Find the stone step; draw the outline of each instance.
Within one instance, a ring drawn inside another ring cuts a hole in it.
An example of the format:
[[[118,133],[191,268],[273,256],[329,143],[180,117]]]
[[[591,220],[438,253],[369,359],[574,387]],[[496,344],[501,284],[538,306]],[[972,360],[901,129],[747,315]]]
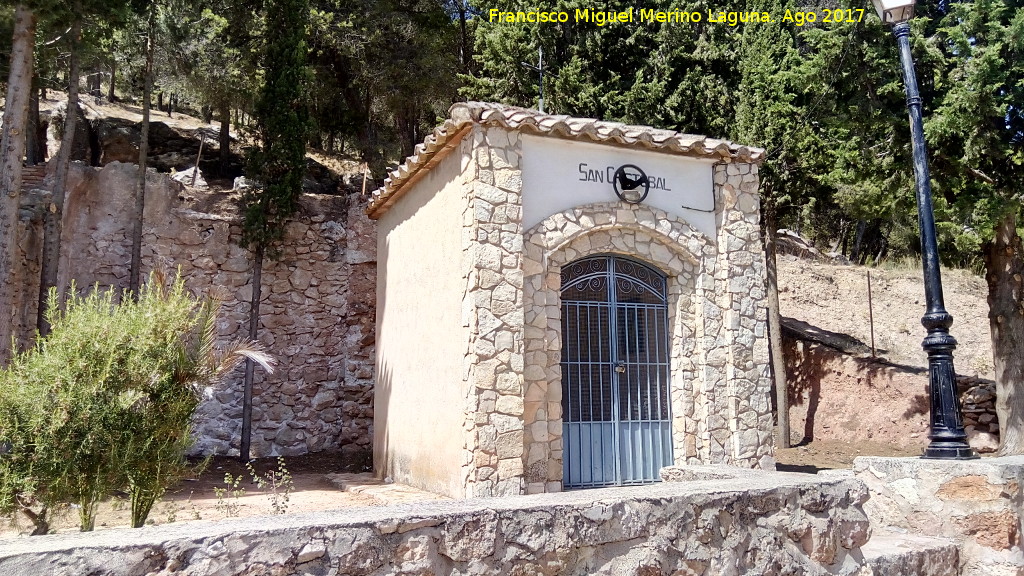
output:
[[[379,505],[385,506],[389,505],[432,500],[448,500],[448,497],[437,494],[402,484],[387,482],[377,478],[372,473],[336,473],[327,475],[327,479],[341,491],[363,494],[372,498]]]
[[[864,558],[864,565],[870,567],[872,576],[959,576],[959,546],[952,540],[911,534],[884,532],[879,531],[874,533],[868,542],[861,548]]]
[[[43,188],[46,174],[46,164],[31,166],[24,166],[22,172],[22,190],[27,191],[33,189]]]

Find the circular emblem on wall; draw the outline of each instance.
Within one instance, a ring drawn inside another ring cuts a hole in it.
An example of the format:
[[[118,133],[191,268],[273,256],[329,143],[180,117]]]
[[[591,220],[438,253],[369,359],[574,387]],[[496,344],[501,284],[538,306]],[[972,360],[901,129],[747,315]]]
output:
[[[617,196],[623,201],[632,204],[637,204],[643,201],[648,195],[650,188],[650,181],[648,177],[640,167],[630,164],[626,164],[621,166],[615,171],[613,179],[614,190]]]

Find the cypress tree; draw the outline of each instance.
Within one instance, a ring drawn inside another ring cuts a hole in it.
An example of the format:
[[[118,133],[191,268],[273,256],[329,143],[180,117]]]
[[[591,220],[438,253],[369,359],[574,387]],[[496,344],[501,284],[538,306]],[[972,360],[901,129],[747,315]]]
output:
[[[260,145],[249,157],[249,173],[255,180],[256,185],[248,189],[241,199],[244,217],[241,244],[251,249],[254,254],[249,323],[249,339],[256,340],[259,317],[262,265],[265,256],[276,256],[276,245],[282,238],[285,224],[296,211],[304,174],[308,121],[306,98],[308,92],[306,30],[309,8],[308,0],[267,0],[265,15],[267,25],[265,35],[264,68],[265,81],[255,107],[256,130]],[[240,457],[248,461],[251,424],[251,403],[254,364],[246,361],[242,432]]]

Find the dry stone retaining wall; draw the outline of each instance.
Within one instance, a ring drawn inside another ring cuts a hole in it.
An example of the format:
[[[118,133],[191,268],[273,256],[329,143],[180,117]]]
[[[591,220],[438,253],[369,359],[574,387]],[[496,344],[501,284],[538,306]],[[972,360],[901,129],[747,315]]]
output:
[[[375,229],[359,203],[342,196],[303,195],[298,216],[286,228],[280,258],[264,262],[259,339],[279,362],[275,374],[268,377],[258,370],[254,386],[252,456],[289,455],[339,448],[361,458],[369,451],[371,442],[376,250]],[[223,299],[217,334],[223,344],[247,335],[251,260],[249,252],[236,244],[241,230],[232,211],[216,207],[216,197],[185,189],[162,174],[148,174],[143,251],[143,274],[157,266],[173,272],[178,267],[192,291]],[[80,290],[96,285],[126,289],[130,256],[130,219],[137,166],[114,163],[98,169],[75,165],[65,212],[59,287],[64,290],[73,279]],[[198,453],[237,454],[241,420],[241,369],[209,392],[197,415]],[[25,261],[20,327],[22,342],[29,342],[34,328],[38,279],[37,259],[42,243],[39,213],[46,200],[26,196],[22,245]]]

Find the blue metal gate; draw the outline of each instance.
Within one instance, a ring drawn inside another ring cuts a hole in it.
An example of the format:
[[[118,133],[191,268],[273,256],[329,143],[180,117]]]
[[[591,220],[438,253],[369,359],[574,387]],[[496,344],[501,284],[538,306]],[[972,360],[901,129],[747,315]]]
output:
[[[656,482],[660,468],[672,462],[669,380],[669,347],[665,275],[645,264],[619,256],[595,256],[576,261],[563,267],[561,276],[562,344],[561,364],[562,376],[564,488],[568,489]]]

